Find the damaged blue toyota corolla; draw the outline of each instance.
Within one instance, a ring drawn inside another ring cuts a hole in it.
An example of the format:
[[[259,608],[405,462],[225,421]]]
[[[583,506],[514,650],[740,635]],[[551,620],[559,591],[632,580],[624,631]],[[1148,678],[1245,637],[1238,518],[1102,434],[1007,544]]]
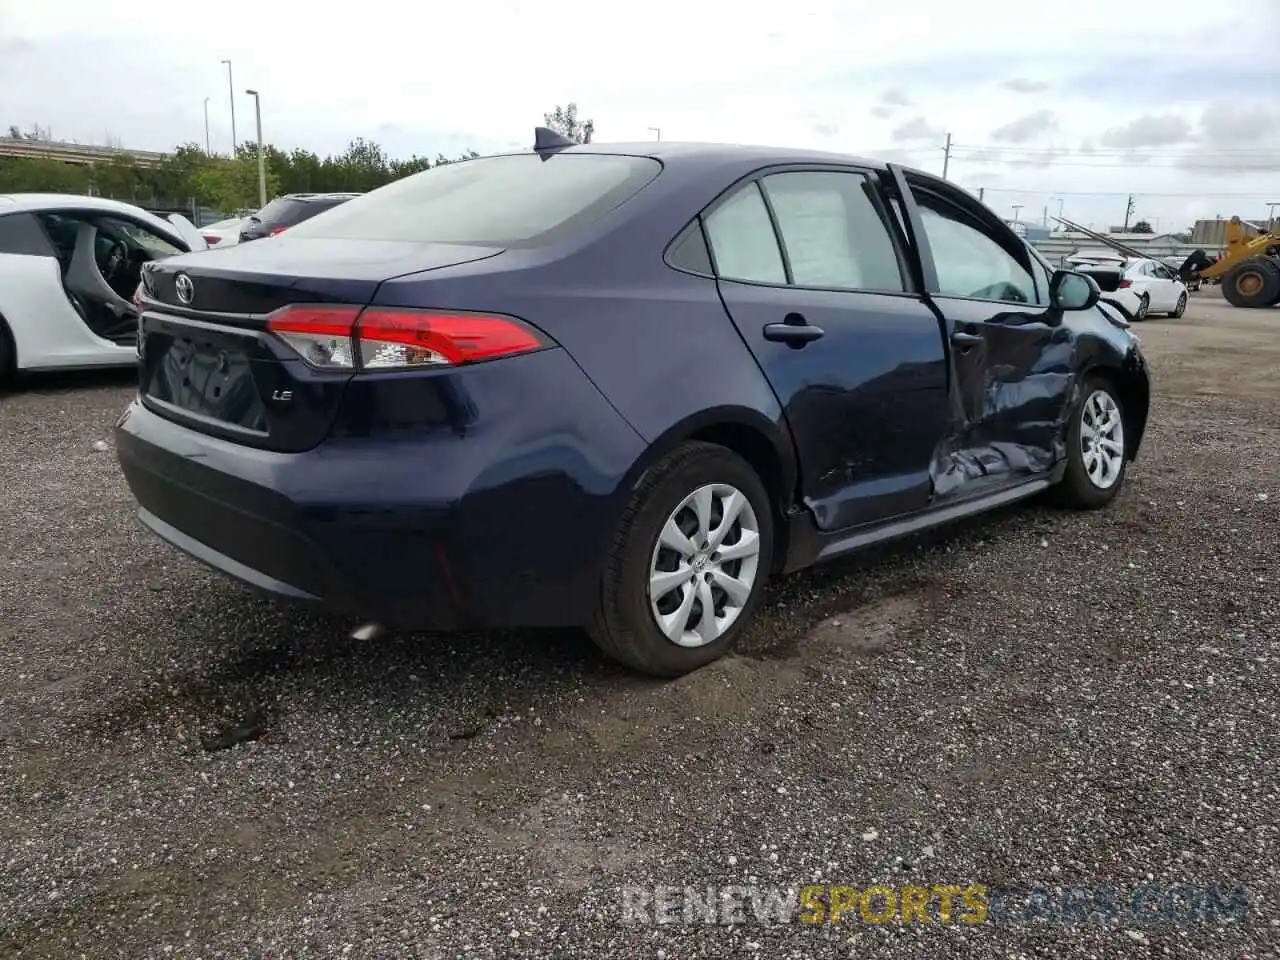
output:
[[[1072,507],[1100,507],[1117,495],[1146,428],[1150,384],[1138,343],[1087,277],[1050,268],[985,205],[950,183],[918,171],[839,155],[751,147],[671,144],[573,145],[542,129],[533,152],[454,163],[414,175],[335,208],[271,240],[147,263],[138,299],[140,392],[117,425],[118,455],[145,524],[170,543],[253,586],[399,629],[584,625],[607,653],[641,671],[678,676],[720,656],[750,620],[767,577],[1048,490]]]

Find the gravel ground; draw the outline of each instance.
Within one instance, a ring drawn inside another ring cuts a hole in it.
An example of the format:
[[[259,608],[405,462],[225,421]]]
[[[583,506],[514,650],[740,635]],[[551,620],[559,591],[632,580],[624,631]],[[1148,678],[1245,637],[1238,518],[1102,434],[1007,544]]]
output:
[[[415,635],[356,642],[344,622],[283,612],[181,556],[139,528],[112,452],[97,449],[131,392],[127,378],[43,378],[0,400],[0,954],[35,957],[858,957],[1273,956],[1280,939],[1278,653],[1280,592],[1280,311],[1233,311],[1211,296],[1196,298],[1187,317],[1140,326],[1157,382],[1152,427],[1123,497],[1106,512],[1073,515],[1033,505],[775,584],[758,628],[739,654],[672,684],[640,679],[606,664],[578,634]],[[622,884],[802,884],[1136,887],[1146,883],[1247,886],[1253,902],[1244,922],[765,925],[623,924]]]

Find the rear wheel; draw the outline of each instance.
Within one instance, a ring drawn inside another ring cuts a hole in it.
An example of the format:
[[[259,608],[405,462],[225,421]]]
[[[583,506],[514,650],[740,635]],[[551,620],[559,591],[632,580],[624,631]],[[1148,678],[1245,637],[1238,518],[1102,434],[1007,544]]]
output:
[[[1185,312],[1188,301],[1188,296],[1185,292],[1180,295],[1175,308],[1169,315],[1171,318],[1180,318]]]
[[[1118,392],[1110,380],[1093,374],[1084,380],[1082,392],[1082,402],[1072,419],[1067,435],[1067,468],[1056,490],[1057,499],[1066,506],[1085,509],[1095,509],[1106,505],[1117,495],[1123,485],[1127,468],[1127,453],[1123,409]]]
[[[678,448],[655,465],[636,488],[603,571],[599,607],[590,629],[593,640],[611,657],[644,673],[667,677],[683,675],[717,659],[730,648],[755,611],[770,568],[773,543],[773,508],[763,484],[753,468],[728,448],[695,441]]]
[[[1222,294],[1233,306],[1249,308],[1262,308],[1270,306],[1280,300],[1280,264],[1268,257],[1252,257],[1230,269],[1222,279]]]

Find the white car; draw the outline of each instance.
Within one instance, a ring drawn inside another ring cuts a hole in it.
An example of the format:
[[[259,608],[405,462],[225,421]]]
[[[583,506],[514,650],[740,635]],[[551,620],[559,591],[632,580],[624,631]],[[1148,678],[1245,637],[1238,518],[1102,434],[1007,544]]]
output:
[[[1121,308],[1130,319],[1140,322],[1154,312],[1172,317],[1181,317],[1185,311],[1189,295],[1188,288],[1169,267],[1157,260],[1131,257],[1115,252],[1080,252],[1065,259],[1064,266],[1093,277],[1100,287],[1102,299]]]
[[[216,222],[200,228],[200,232],[209,247],[224,247],[234,245],[239,242],[239,234],[242,226],[247,218],[233,217]]]
[[[95,197],[52,194],[0,194],[0,380],[16,371],[125,366],[136,363],[137,314],[132,303],[143,263],[173,255],[208,250],[207,244],[191,222],[176,214],[165,221],[133,205]]]

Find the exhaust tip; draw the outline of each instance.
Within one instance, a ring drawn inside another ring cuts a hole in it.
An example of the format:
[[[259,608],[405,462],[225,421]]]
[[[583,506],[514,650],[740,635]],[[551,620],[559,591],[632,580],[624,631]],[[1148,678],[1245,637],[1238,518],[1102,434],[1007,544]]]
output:
[[[351,635],[351,639],[359,641],[366,641],[376,639],[385,633],[385,629],[382,625],[375,623],[366,623],[356,628]]]

